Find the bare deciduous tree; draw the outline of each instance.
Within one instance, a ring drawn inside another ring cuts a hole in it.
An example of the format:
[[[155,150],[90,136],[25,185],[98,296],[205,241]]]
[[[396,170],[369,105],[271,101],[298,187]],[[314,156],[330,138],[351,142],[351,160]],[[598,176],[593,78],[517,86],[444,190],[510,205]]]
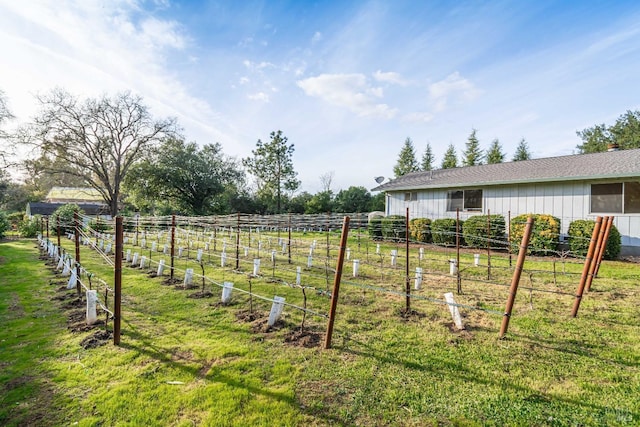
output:
[[[34,144],[40,156],[49,160],[46,164],[52,168],[49,173],[65,173],[81,177],[85,183],[99,191],[113,216],[117,215],[119,208],[120,188],[124,178],[132,165],[144,155],[146,151],[163,138],[176,133],[176,119],[154,120],[141,98],[128,92],[118,94],[112,98],[105,96],[98,99],[89,98],[81,102],[64,90],[57,89],[47,95],[38,97],[42,110],[28,129],[24,142]]]

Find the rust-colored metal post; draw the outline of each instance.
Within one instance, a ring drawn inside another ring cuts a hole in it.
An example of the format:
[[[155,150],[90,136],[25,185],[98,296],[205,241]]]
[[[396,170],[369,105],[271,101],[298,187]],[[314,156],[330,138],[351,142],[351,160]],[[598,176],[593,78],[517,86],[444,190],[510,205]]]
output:
[[[174,267],[175,245],[175,234],[176,222],[175,215],[176,214],[172,215],[171,232],[171,241],[170,258],[171,256],[170,265],[170,284],[173,284],[174,276]]]
[[[76,287],[79,298],[81,295],[80,272],[80,240],[79,242],[80,233],[79,216],[77,211],[74,211],[74,216],[73,214],[75,230],[74,234],[75,248],[76,272]]]
[[[585,290],[587,293],[590,289],[597,267],[598,261],[605,248],[602,244],[604,239],[606,226],[610,217],[605,215],[602,220],[596,243],[585,286]]]
[[[237,223],[236,244],[236,264],[235,268],[237,272],[239,269],[239,261],[240,253],[239,249],[240,245],[240,212],[238,212],[237,215]]]
[[[457,288],[457,293],[460,294],[462,293],[461,283],[460,266],[460,212],[458,207],[456,210],[456,266]]]
[[[40,236],[43,237],[44,237],[44,218],[42,217],[40,217]]]
[[[343,265],[346,249],[349,227],[350,217],[345,215],[343,222],[339,251],[334,280],[333,290],[331,296],[331,302],[327,330],[325,340],[324,348],[327,349],[331,348],[331,343],[336,311]]]
[[[409,262],[410,258],[409,249],[409,207],[406,208],[405,229],[406,255],[405,270],[405,283],[406,303],[405,314],[409,315],[411,308],[411,302],[410,297],[411,292],[409,270]]]
[[[47,216],[45,217],[46,227],[46,237],[48,243],[50,237],[49,234],[49,217]]]
[[[595,223],[590,243],[585,261],[581,278],[576,294],[572,311],[572,317],[576,317],[584,291],[587,279],[591,270],[592,261],[600,230],[602,223],[602,217],[598,216]]]
[[[594,273],[594,277],[597,277],[602,260],[606,251],[606,248],[610,234],[611,229],[613,225],[614,216],[610,216],[606,224],[606,228],[605,230],[600,254],[598,258]],[[589,292],[590,285],[587,289]]]
[[[289,213],[288,224],[288,263],[290,264],[292,263],[291,252],[291,229],[292,225],[291,218],[291,213]]]
[[[115,252],[114,277],[114,319],[113,324],[114,332],[114,345],[120,345],[121,325],[121,296],[122,274],[123,244],[123,224],[121,215],[116,217]]]
[[[62,255],[61,242],[61,232],[60,221],[60,217],[58,214],[56,218],[57,226],[57,239],[58,255],[59,257]]]
[[[515,269],[513,274],[508,297],[502,322],[500,332],[500,338],[503,338],[507,331],[511,315],[517,292],[522,271],[531,234],[533,228],[534,220],[532,216],[529,216],[527,220],[520,247]]]
[[[487,280],[491,280],[491,224],[490,211],[488,208],[487,213]]]

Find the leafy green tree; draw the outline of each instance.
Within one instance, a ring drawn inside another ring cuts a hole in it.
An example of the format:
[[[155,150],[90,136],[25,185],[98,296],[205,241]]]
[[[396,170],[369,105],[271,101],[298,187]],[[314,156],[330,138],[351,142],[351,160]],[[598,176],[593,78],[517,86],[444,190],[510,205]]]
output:
[[[421,170],[425,171],[429,171],[433,169],[433,164],[435,160],[430,143],[427,143],[427,145],[423,154],[421,161]]]
[[[399,154],[398,160],[393,170],[396,178],[404,175],[411,172],[415,172],[420,170],[416,157],[415,152],[412,141],[409,137],[407,137],[401,150]]]
[[[195,142],[185,143],[182,139],[167,138],[153,155],[135,165],[127,177],[125,186],[134,195],[136,200],[156,201],[168,201],[182,213],[193,215],[221,214],[229,212],[229,198],[244,182],[245,178],[240,166],[235,160],[224,155],[220,144],[207,144],[200,149]]]
[[[372,196],[369,206],[368,211],[372,212],[375,211],[385,211],[385,201],[386,197],[384,192],[380,192],[379,193]]]
[[[640,110],[633,111],[629,110],[617,119],[615,124],[608,127],[604,124],[599,124],[575,133],[582,139],[582,143],[577,146],[579,152],[583,154],[597,152],[602,152],[607,150],[609,144],[617,144],[619,149],[627,149],[640,148]]]
[[[306,212],[305,211],[307,204],[314,196],[309,193],[305,191],[297,194],[288,201],[288,205],[287,207],[289,212],[302,214]]]
[[[333,211],[333,197],[331,191],[322,191],[312,196],[312,197],[307,203],[305,209],[305,213],[310,214],[316,214],[329,212]]]
[[[5,212],[1,211],[0,212],[0,239],[4,238],[6,231],[8,231],[10,227],[10,223],[7,216]]]
[[[267,144],[258,139],[256,149],[252,151],[252,156],[242,160],[243,164],[256,179],[258,197],[263,199],[273,212],[282,213],[283,198],[299,189],[300,184],[293,166],[292,158],[294,150],[294,144],[287,145],[288,139],[282,135],[282,131],[279,130],[270,134],[271,139]],[[275,209],[272,208],[275,201]]]
[[[369,210],[369,206],[371,202],[371,195],[365,187],[359,186],[351,186],[346,190],[342,190],[335,196],[334,207],[336,212],[350,213],[357,212],[366,212]]]
[[[502,150],[502,146],[497,138],[492,141],[492,142],[487,152],[486,158],[488,164],[493,164],[500,163],[504,162],[506,155]]]
[[[528,144],[523,137],[516,149],[516,151],[512,160],[517,161],[529,160],[533,157],[532,156],[529,150]]]
[[[146,107],[142,103],[142,98],[128,92],[120,93],[112,98],[105,96],[99,99],[88,99],[80,101],[65,91],[57,89],[47,95],[37,97],[41,110],[30,127],[25,130],[24,143],[33,145],[48,160],[51,173],[63,172],[79,177],[87,184],[99,191],[113,216],[117,215],[120,208],[121,188],[124,179],[132,166],[149,150],[166,136],[175,134],[175,119],[154,120]]]
[[[480,150],[479,142],[476,135],[476,129],[473,129],[471,133],[468,138],[465,149],[462,154],[463,162],[462,160],[463,166],[473,166],[482,164],[482,162],[484,155],[481,149]]]
[[[79,216],[85,213],[77,204],[70,203],[61,206],[55,210],[53,214],[50,216],[49,227],[50,233],[57,236],[57,218],[60,217],[60,233],[63,235],[69,232],[73,232],[75,229],[74,216],[74,212],[78,212]]]
[[[441,167],[443,169],[455,168],[458,167],[457,154],[454,145],[450,143],[447,150],[444,155]]]

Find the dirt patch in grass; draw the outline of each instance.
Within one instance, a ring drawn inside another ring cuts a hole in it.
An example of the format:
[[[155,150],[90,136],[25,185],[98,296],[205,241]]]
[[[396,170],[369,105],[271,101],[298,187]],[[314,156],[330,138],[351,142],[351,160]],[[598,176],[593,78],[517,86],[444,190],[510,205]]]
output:
[[[407,311],[405,306],[402,308],[398,309],[397,313],[403,320],[408,321],[417,321],[422,319],[426,317],[425,313],[421,312],[411,309]]]
[[[163,285],[166,285],[171,286],[169,285],[174,285],[182,283],[182,280],[175,278],[175,276],[172,280],[170,277],[168,277],[160,283]]]
[[[285,336],[284,342],[291,345],[301,347],[307,348],[311,348],[318,347],[322,340],[323,335],[318,332],[310,330],[296,330]]]
[[[66,310],[77,308],[80,308],[85,306],[85,304],[83,300],[79,298],[75,298],[68,301],[62,305],[62,308]]]
[[[18,318],[23,317],[25,313],[23,307],[20,302],[20,299],[17,293],[11,293],[10,297],[10,301],[8,309],[10,313],[10,318],[14,319]]]
[[[80,344],[82,348],[87,349],[96,348],[104,345],[111,341],[113,337],[112,332],[108,331],[100,330],[82,340]]]
[[[187,298],[198,299],[206,298],[210,298],[213,297],[213,293],[209,291],[200,291],[187,295]]]
[[[264,313],[257,311],[241,310],[235,313],[235,315],[237,320],[244,322],[249,323],[255,322],[257,320],[265,317]]]
[[[285,323],[281,320],[276,321],[272,326],[268,326],[268,318],[261,318],[253,322],[251,328],[252,332],[257,333],[268,333],[277,331],[285,327]]]

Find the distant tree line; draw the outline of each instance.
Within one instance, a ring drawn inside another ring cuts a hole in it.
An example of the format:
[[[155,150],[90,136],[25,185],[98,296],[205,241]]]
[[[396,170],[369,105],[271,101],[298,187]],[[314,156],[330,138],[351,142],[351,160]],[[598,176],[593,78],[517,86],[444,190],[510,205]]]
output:
[[[293,163],[294,146],[280,130],[271,133],[268,143],[258,140],[251,156],[239,160],[225,154],[220,143],[200,145],[185,141],[174,118],[155,119],[139,97],[127,92],[96,98],[79,99],[64,90],[57,89],[37,98],[40,109],[32,121],[11,135],[3,130],[4,124],[12,118],[4,93],[0,91],[0,162],[5,166],[12,151],[7,148],[21,145],[30,147],[36,155],[23,161],[21,166],[26,172],[26,182],[13,182],[4,170],[0,168],[0,210],[23,211],[28,201],[41,201],[52,186],[92,187],[100,193],[112,216],[122,212],[164,215],[174,213],[189,215],[227,214],[236,212],[266,214],[283,213],[365,212],[384,209],[384,194],[373,196],[366,188],[353,186],[334,194],[328,185],[319,193],[298,192],[300,185]]]

